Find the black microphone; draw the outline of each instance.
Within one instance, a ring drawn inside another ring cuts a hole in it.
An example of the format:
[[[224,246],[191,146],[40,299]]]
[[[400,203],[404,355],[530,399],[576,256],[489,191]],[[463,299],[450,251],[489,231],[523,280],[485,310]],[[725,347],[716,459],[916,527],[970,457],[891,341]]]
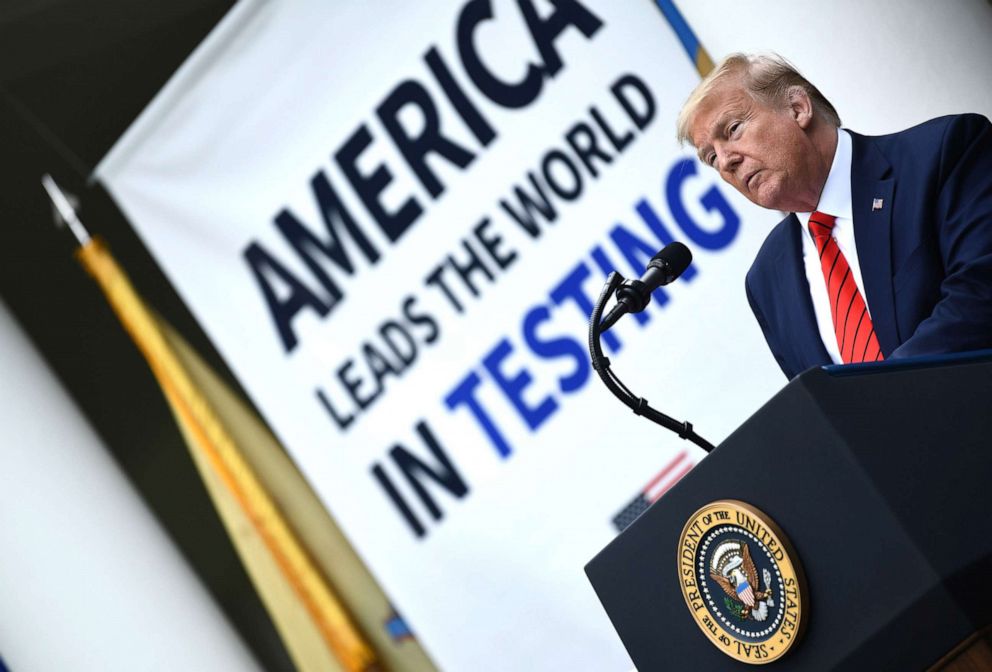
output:
[[[681,242],[673,242],[666,246],[651,259],[640,279],[626,280],[616,289],[617,304],[601,322],[600,331],[604,332],[614,325],[624,314],[642,312],[650,302],[652,292],[659,287],[671,283],[681,275],[691,263],[692,255],[689,249]]]

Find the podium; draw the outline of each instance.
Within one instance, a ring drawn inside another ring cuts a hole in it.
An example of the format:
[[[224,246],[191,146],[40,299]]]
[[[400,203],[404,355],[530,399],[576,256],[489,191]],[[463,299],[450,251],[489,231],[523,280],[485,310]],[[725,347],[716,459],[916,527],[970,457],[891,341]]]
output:
[[[779,670],[903,670],[950,669],[970,645],[972,657],[987,654],[992,610],[992,351],[868,364],[812,369],[793,380],[586,565],[586,573],[639,671],[754,669],[722,652],[697,622],[683,590],[678,561],[681,534],[695,511],[716,500],[738,500],[769,516],[791,542],[793,557],[805,572],[804,630],[787,652],[766,667]],[[712,589],[714,605],[742,605],[722,596],[700,560],[700,588]]]

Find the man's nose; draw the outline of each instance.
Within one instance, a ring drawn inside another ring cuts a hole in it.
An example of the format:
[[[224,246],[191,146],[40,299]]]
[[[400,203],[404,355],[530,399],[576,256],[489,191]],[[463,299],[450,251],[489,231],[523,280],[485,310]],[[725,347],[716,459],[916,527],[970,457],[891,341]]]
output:
[[[732,175],[740,164],[742,159],[740,154],[730,149],[718,150],[717,154],[719,169],[721,173]]]

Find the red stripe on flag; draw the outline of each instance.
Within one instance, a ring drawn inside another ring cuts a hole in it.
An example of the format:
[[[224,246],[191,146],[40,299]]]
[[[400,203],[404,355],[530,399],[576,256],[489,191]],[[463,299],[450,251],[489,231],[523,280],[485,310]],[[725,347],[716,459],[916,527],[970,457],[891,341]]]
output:
[[[687,456],[687,451],[683,450],[667,465],[644,487],[643,491],[646,492],[652,488],[673,470],[679,462]]]
[[[689,462],[679,471],[675,475],[657,494],[650,498],[650,502],[653,503],[661,497],[695,466],[693,463]]]

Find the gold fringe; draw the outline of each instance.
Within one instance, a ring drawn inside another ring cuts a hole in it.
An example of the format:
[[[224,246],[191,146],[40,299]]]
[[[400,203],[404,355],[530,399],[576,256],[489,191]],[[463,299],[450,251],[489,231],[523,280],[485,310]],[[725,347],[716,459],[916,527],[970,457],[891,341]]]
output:
[[[342,605],[329,588],[289,528],[278,509],[240,454],[237,447],[180,365],[148,310],[134,290],[128,279],[100,240],[95,239],[77,250],[77,257],[86,269],[97,281],[115,312],[145,358],[192,442],[212,466],[216,474],[236,500],[318,628],[327,646],[348,672],[366,672],[378,668],[377,656],[360,634]]]
[[[383,625],[396,615],[389,600],[304,477],[269,429],[245,400],[228,385],[162,317],[153,313],[163,336],[196,387],[207,401],[272,499],[277,503],[284,518],[332,590],[347,607],[356,625],[366,638],[384,668],[406,672],[438,672],[420,644],[412,637],[393,637]],[[276,622],[281,633],[289,630],[286,640],[291,642],[302,637],[300,626],[288,624],[283,628]],[[339,669],[326,666],[299,667],[301,671],[314,669],[323,671]],[[322,650],[327,651],[322,642],[318,642]]]

